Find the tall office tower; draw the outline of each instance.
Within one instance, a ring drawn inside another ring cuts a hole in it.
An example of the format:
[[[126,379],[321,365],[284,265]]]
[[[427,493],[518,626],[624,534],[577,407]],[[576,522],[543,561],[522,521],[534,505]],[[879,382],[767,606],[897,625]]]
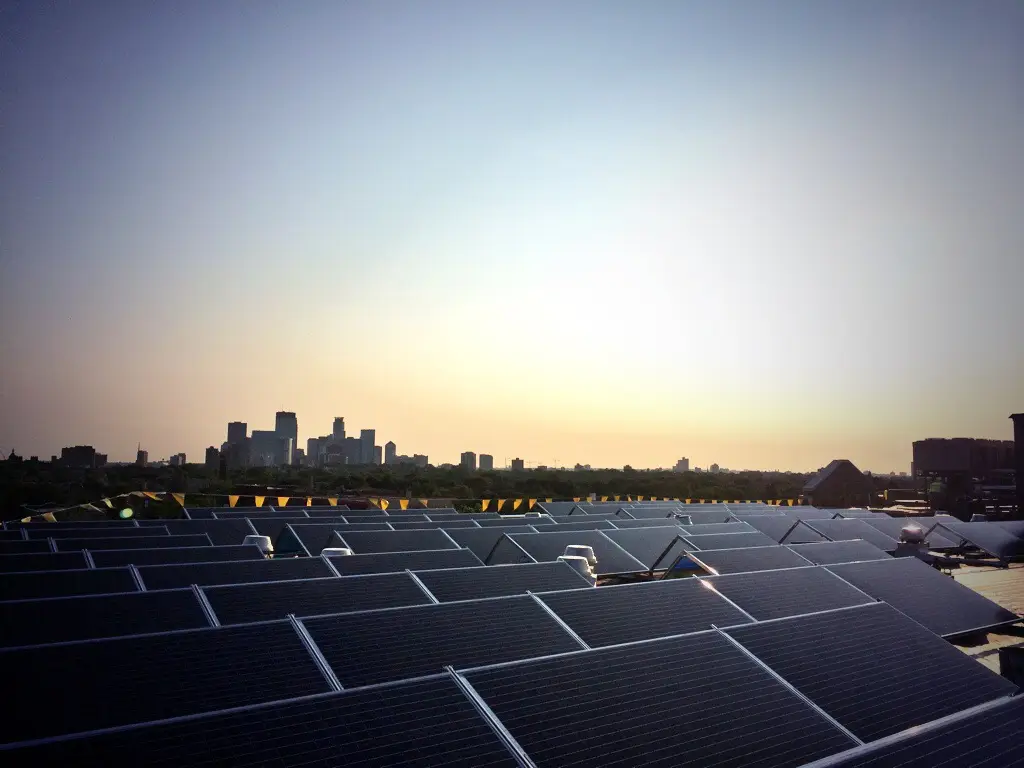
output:
[[[360,456],[360,463],[365,464],[372,464],[374,458],[375,430],[371,429],[365,429],[360,432],[361,453]]]
[[[206,449],[204,465],[207,470],[212,470],[216,471],[219,467],[220,459],[220,451],[215,446],[211,446]]]
[[[525,467],[525,463],[522,459],[517,457],[512,460],[511,465],[511,469],[514,471],[524,471]]]
[[[384,447],[384,463],[388,465],[394,464],[397,456],[397,445],[392,441],[388,441]]]
[[[479,457],[479,469],[482,471],[489,471],[493,470],[493,456],[486,454],[481,454]]]
[[[674,465],[673,471],[679,473],[685,473],[690,471],[690,462],[688,457],[682,457],[677,461],[675,467]]]
[[[353,437],[347,437],[343,442],[343,463],[347,465],[357,465],[363,463],[362,453],[363,447],[361,439]]]
[[[279,435],[283,437],[291,438],[293,448],[298,444],[297,435],[297,420],[295,412],[286,412],[282,411],[276,413],[275,424],[275,432]]]
[[[345,430],[344,417],[334,417],[332,436],[334,441],[341,442],[345,440]]]
[[[374,454],[373,459],[373,464],[379,466],[382,464],[382,447],[376,444],[373,449]]]
[[[148,452],[140,448],[137,452],[136,465],[140,467],[146,467],[148,464]]]
[[[461,467],[469,471],[476,471],[476,453],[469,451],[461,453]]]
[[[247,423],[235,421],[228,424],[227,438],[226,442],[238,444],[244,442],[248,436],[247,427]]]
[[[308,466],[321,466],[321,454],[327,446],[321,444],[327,441],[323,438],[311,437],[307,439],[306,458]]]

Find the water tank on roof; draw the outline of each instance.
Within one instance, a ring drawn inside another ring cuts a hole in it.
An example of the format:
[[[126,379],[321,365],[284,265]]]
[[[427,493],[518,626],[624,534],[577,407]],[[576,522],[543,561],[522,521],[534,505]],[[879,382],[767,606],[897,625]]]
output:
[[[353,555],[353,551],[349,548],[343,547],[339,547],[335,548],[324,548],[321,554],[328,557],[337,556],[348,556]]]
[[[596,586],[597,579],[586,558],[581,556],[571,555],[563,555],[558,557],[558,560],[566,563],[579,573],[590,582],[592,586]]]
[[[564,555],[569,556],[579,556],[585,558],[591,567],[596,567],[597,561],[595,554],[592,547],[585,545],[569,545],[565,548]]]
[[[246,535],[243,540],[243,545],[254,545],[260,548],[264,555],[271,555],[274,551],[274,547],[271,538],[268,536],[256,535]]]

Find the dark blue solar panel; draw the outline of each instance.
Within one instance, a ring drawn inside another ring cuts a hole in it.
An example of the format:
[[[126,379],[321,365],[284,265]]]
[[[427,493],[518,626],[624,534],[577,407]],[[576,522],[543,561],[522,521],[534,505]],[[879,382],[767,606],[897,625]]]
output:
[[[688,546],[679,526],[671,526],[664,527],[648,527],[608,531],[604,534],[651,570],[668,569],[678,556],[684,554]]]
[[[270,560],[238,561],[168,565],[140,566],[138,570],[147,589],[169,589],[189,586],[193,584],[202,585],[228,584],[327,577],[335,576],[333,572],[322,558],[287,558]]]
[[[466,677],[537,766],[700,768],[707,766],[794,766],[840,752],[854,742],[720,634],[711,632],[590,651],[467,672]]]
[[[153,725],[136,727],[44,744],[6,753],[20,765],[67,765],[101,767],[139,765],[144,754],[146,765],[219,767],[240,764],[291,768],[378,767],[433,768],[472,766],[476,768],[514,768],[519,765],[450,676],[428,680],[315,696]]]
[[[155,548],[190,547],[211,547],[211,541],[205,533],[200,535],[131,537],[107,538],[66,539],[59,539],[53,540],[58,551],[70,551],[88,549],[94,551]]]
[[[577,650],[582,646],[531,597],[523,596],[332,616],[304,619],[303,623],[343,686],[347,688],[438,673],[447,665],[467,667]]]
[[[996,557],[1006,559],[1013,559],[1024,556],[1024,540],[1004,528],[990,522],[981,522],[965,523],[958,520],[941,519],[940,523],[942,528],[937,531],[953,539],[960,537],[982,550]],[[945,531],[950,531],[952,535],[946,534]]]
[[[103,526],[79,528],[50,523],[48,527],[33,528],[26,531],[27,535],[30,540],[51,538],[59,540],[64,539],[83,539],[87,538],[110,539],[124,537],[159,537],[168,535],[167,526],[159,525],[143,527],[111,527]]]
[[[329,685],[293,627],[288,621],[59,644],[0,651],[0,664],[5,668],[5,685],[15,691],[31,691],[36,701],[47,702],[45,714],[35,707],[16,707],[0,720],[0,742],[23,741],[133,723],[142,722],[328,691]]]
[[[759,531],[749,532],[691,535],[686,533],[685,538],[692,546],[688,548],[701,550],[706,549],[724,549],[753,547],[776,546],[777,542]]]
[[[424,550],[459,549],[458,545],[443,530],[408,530],[404,531],[356,532],[346,532],[342,537],[347,546],[357,554]]]
[[[531,591],[535,592],[590,587],[589,582],[570,566],[560,561],[528,564],[424,571],[417,571],[416,576],[440,602],[445,602],[521,594]]]
[[[738,533],[748,533],[755,532],[755,528],[743,522],[727,522],[728,523],[693,524],[682,526],[687,534],[695,535]]]
[[[20,540],[0,541],[0,554],[4,555],[11,554],[46,553],[53,551],[48,540]]]
[[[111,567],[134,564],[139,566],[146,565],[253,560],[263,560],[264,556],[261,550],[254,545],[240,545],[236,546],[217,546],[170,548],[157,548],[126,550],[89,551],[96,567]]]
[[[768,536],[778,543],[804,543],[822,541],[827,541],[826,537],[803,524],[791,517],[782,515],[778,516],[752,516],[743,518],[746,523]]]
[[[814,567],[804,567],[782,570],[771,570],[748,573],[740,573],[701,578],[756,619],[764,620],[847,607],[872,602],[872,598],[822,568]]]
[[[50,599],[0,602],[0,647],[22,646],[205,627],[210,624],[194,590],[168,590]]]
[[[184,520],[172,520],[160,521],[171,535],[207,534],[214,545],[223,546],[242,544],[246,536],[256,533],[245,517],[238,519]],[[147,525],[147,521],[139,521],[142,526]]]
[[[691,559],[707,567],[713,575],[783,569],[807,566],[809,562],[787,547],[779,546],[715,550],[701,550],[688,555]]]
[[[129,568],[107,568],[101,569],[14,573],[0,574],[0,600],[32,599],[94,594],[129,592],[138,590],[137,584]]]
[[[509,525],[501,528],[496,527],[472,529],[454,529],[447,531],[460,547],[468,548],[480,559],[482,563],[486,563],[489,556],[504,533],[519,533],[534,532],[533,528],[525,525],[519,526]]]
[[[260,620],[283,618],[290,614],[305,616],[392,607],[431,604],[430,598],[407,573],[393,573],[343,578],[324,578],[204,587],[203,590],[220,624],[235,624]]]
[[[863,741],[874,740],[1015,692],[1018,688],[885,603],[872,603],[861,607],[730,629],[729,634]]]
[[[890,559],[890,555],[869,542],[857,540],[852,541],[827,542],[791,545],[791,549],[812,563],[825,565],[838,563]]]
[[[829,570],[873,597],[888,603],[937,634],[947,636],[966,634],[1017,621],[1016,615],[914,557],[905,557],[828,566]]]
[[[41,552],[37,553],[15,554],[0,554],[0,573],[8,573],[34,571],[44,571],[88,568],[89,564],[82,552]]]
[[[513,545],[510,549],[506,542],[509,540],[526,552],[527,556],[537,561],[554,561],[564,554],[566,546],[573,545],[592,546],[597,560],[597,574],[612,574],[646,572],[648,567],[635,558],[606,536],[603,531],[556,531],[530,534],[512,534],[498,544],[491,559],[493,564],[515,562],[508,554],[515,554]]]
[[[545,593],[538,596],[591,647],[611,645],[706,630],[712,627],[746,623],[752,620],[697,579],[672,579],[625,585]]]
[[[864,540],[887,552],[894,552],[899,542],[861,519],[837,519],[833,520],[814,520],[807,523],[812,528],[834,541]]]
[[[433,550],[341,556],[333,556],[330,561],[332,566],[342,575],[349,575],[392,572],[408,570],[457,568],[479,566],[484,564],[470,549],[455,549],[453,550]]]

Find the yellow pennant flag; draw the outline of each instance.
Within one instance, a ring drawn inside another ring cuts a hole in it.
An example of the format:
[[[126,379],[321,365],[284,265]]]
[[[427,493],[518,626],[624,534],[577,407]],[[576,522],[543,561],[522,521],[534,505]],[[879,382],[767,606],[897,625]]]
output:
[[[619,500],[620,502],[620,497],[621,496],[618,495],[614,496],[614,501],[618,502]]]
[[[429,507],[429,499],[419,499],[419,501],[425,509]]]
[[[581,497],[573,497],[573,501],[575,502],[579,502],[581,499]]]
[[[516,511],[521,506],[523,499],[515,499],[513,502],[513,511]]]
[[[499,512],[500,513],[501,512],[505,502],[505,499],[500,498],[496,500],[497,505],[495,511]]]
[[[185,506],[185,494],[181,493],[172,493],[172,496],[179,505],[183,507]]]
[[[113,509],[113,505],[110,499],[109,498],[105,498],[101,500],[107,507]]]
[[[791,506],[795,505],[794,504],[794,500],[793,499],[789,499],[788,501],[788,505]]]
[[[651,496],[650,499],[652,501],[657,501],[658,499],[658,497],[656,496]]]
[[[369,503],[375,507],[379,507],[379,499],[375,498],[368,498]]]
[[[25,523],[33,522],[31,517],[21,518],[20,522]]]
[[[601,501],[603,502],[607,502],[609,498],[609,497],[605,495],[606,496],[601,496]]]
[[[381,509],[386,511],[389,505],[389,502],[385,499],[380,499],[380,503]]]
[[[145,496],[155,501],[159,501],[161,500],[157,493],[153,492],[146,491],[143,492]]]
[[[289,496],[278,496],[277,499],[277,506],[282,507],[286,507],[288,502],[291,497]]]
[[[409,499],[399,499],[400,509],[405,510],[407,510],[409,505]]]
[[[57,521],[53,513],[49,512],[46,512],[41,515],[43,519],[48,522],[56,523]]]
[[[741,500],[736,500],[732,503],[738,504],[742,503]]]
[[[338,502],[338,498],[336,497],[328,497],[328,502],[330,506],[335,507],[337,506]]]
[[[313,506],[313,501],[312,497],[306,497],[306,506],[309,507]]]
[[[537,501],[536,497],[531,499],[528,499],[528,510],[532,510]]]
[[[550,503],[554,500],[550,497],[549,497],[544,500],[548,503]]]
[[[230,507],[235,507],[240,497],[239,495],[229,495],[228,498]]]
[[[675,497],[673,500],[677,502],[681,501],[679,497]]]
[[[642,502],[643,501],[645,500],[645,496],[643,495],[639,495],[638,498],[638,500]]]
[[[263,506],[266,498],[265,496],[255,496],[255,506],[259,508]]]
[[[690,504],[692,500],[690,499],[692,498],[689,498],[685,499],[685,501],[686,504]]]
[[[486,512],[490,503],[490,499],[482,499],[481,502],[481,507],[483,512]]]
[[[631,502],[632,500],[632,499],[631,495],[627,495],[627,501]]]

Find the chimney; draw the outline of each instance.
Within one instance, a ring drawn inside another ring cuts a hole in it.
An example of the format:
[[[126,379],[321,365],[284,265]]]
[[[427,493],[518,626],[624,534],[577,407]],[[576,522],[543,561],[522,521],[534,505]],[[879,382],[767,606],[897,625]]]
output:
[[[1024,413],[1017,413],[1010,416],[1014,424],[1014,459],[1017,505],[1016,517],[1024,520]]]

